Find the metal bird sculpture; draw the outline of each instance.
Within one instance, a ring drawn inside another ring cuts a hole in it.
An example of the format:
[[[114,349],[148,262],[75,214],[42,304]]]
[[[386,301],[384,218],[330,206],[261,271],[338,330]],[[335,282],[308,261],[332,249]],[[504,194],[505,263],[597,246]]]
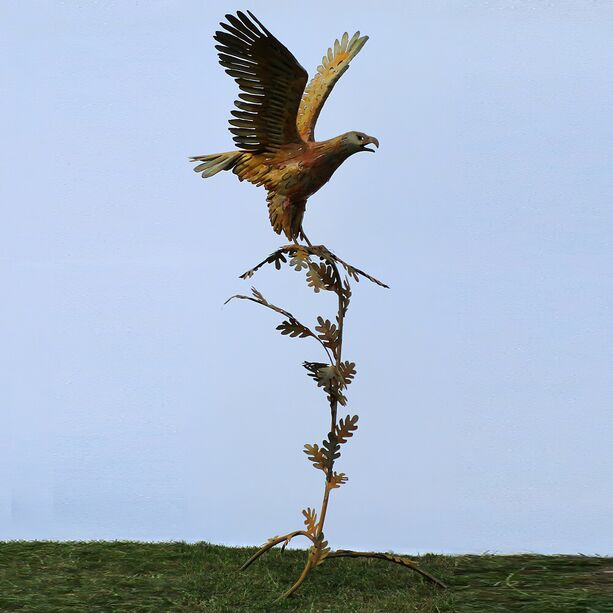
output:
[[[228,16],[215,35],[220,63],[239,85],[240,91],[230,124],[237,151],[193,157],[197,170],[205,179],[223,170],[232,170],[239,178],[266,188],[270,220],[275,231],[286,235],[293,243],[280,248],[243,274],[241,279],[250,279],[261,268],[273,264],[278,271],[283,264],[305,274],[307,284],[316,293],[336,294],[337,312],[333,321],[320,315],[314,327],[301,322],[290,312],[270,302],[254,287],[250,296],[238,294],[229,298],[251,301],[273,311],[284,318],[276,329],[286,337],[316,340],[325,353],[325,362],[304,361],[303,365],[309,376],[325,394],[330,408],[330,428],[323,442],[303,446],[311,465],[324,474],[324,491],[320,512],[310,507],[303,510],[304,528],[270,538],[241,566],[243,571],[278,544],[282,550],[296,537],[306,538],[310,543],[304,568],[296,581],[279,599],[292,595],[304,582],[310,571],[330,559],[348,557],[386,561],[416,572],[442,589],[446,585],[411,560],[392,554],[341,549],[332,551],[323,530],[331,493],[348,482],[347,474],[335,470],[343,447],[358,429],[358,415],[340,413],[348,403],[346,391],[356,375],[355,363],[344,359],[345,318],[352,295],[350,280],[365,278],[383,287],[388,286],[338,257],[324,245],[313,246],[303,232],[302,225],[307,199],[324,185],[346,158],[359,151],[370,151],[368,144],[379,146],[377,139],[360,132],[349,132],[325,141],[315,142],[314,128],[323,106],[336,83],[368,39],[357,32],[350,38],[346,32],[328,51],[310,84],[307,74],[294,57],[248,10]]]
[[[361,132],[349,132],[328,140],[314,141],[314,128],[324,103],[338,80],[369,38],[357,32],[350,38],[346,32],[327,52],[308,86],[308,74],[288,49],[272,35],[250,11],[245,14],[239,11],[236,16],[228,14],[215,36],[220,63],[239,86],[240,90],[229,124],[238,151],[191,157],[191,161],[200,163],[193,169],[207,179],[223,170],[231,170],[241,179],[266,188],[270,222],[277,234],[283,232],[292,242],[301,237],[308,241],[302,229],[302,222],[308,198],[322,187],[349,156],[361,151],[375,151],[367,145],[379,146],[378,140]]]

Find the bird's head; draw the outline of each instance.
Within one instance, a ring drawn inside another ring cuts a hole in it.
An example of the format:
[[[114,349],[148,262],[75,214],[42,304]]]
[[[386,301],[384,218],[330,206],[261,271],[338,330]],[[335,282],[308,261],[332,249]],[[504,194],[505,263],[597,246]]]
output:
[[[368,148],[369,143],[379,147],[379,143],[378,139],[361,132],[352,131],[347,133],[342,136],[343,145],[349,150],[351,154],[363,151],[374,152],[374,149]]]

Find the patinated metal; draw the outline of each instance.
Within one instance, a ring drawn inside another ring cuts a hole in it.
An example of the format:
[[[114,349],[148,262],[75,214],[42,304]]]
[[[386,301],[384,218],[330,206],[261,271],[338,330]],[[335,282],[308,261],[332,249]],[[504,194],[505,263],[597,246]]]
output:
[[[409,559],[384,553],[341,550],[331,551],[324,534],[324,525],[331,492],[348,482],[345,473],[334,470],[342,449],[358,429],[358,415],[339,416],[339,408],[348,406],[347,389],[356,376],[356,363],[343,359],[344,322],[352,296],[350,279],[357,282],[363,278],[387,289],[386,284],[343,260],[323,245],[314,245],[303,235],[302,220],[307,198],[328,181],[338,166],[352,153],[366,149],[368,143],[379,144],[374,138],[355,131],[324,142],[314,142],[314,127],[322,107],[334,85],[367,40],[357,33],[350,39],[346,33],[329,50],[306,90],[307,74],[290,52],[249,12],[249,17],[239,11],[236,16],[226,15],[227,23],[221,23],[223,30],[216,33],[220,62],[242,89],[230,125],[240,151],[192,158],[200,163],[195,169],[206,178],[229,168],[240,177],[267,188],[270,219],[276,233],[283,232],[293,242],[278,249],[242,275],[241,279],[249,279],[264,266],[273,265],[277,271],[286,265],[304,274],[307,284],[315,293],[330,292],[336,295],[337,311],[333,321],[320,315],[312,326],[299,321],[292,313],[270,302],[254,287],[250,295],[239,294],[228,298],[252,301],[274,311],[283,318],[277,329],[281,334],[294,338],[311,338],[321,346],[325,362],[303,362],[308,375],[325,394],[330,408],[330,430],[321,443],[305,444],[304,451],[314,468],[324,473],[324,493],[319,513],[310,507],[302,511],[305,528],[270,538],[242,567],[242,571],[276,545],[282,544],[282,551],[295,537],[304,537],[311,542],[304,568],[298,579],[279,599],[289,596],[299,588],[311,570],[329,559],[344,557],[380,559],[409,568],[441,588],[446,585]]]
[[[215,34],[220,63],[237,83],[240,89],[230,121],[230,131],[239,150],[229,152],[191,157],[192,161],[200,163],[193,169],[208,178],[223,170],[231,170],[241,179],[266,188],[270,222],[277,233],[283,232],[290,241],[303,236],[302,222],[308,198],[323,186],[347,158],[360,151],[373,151],[368,145],[380,146],[378,140],[361,132],[349,132],[328,140],[318,142],[314,140],[314,128],[322,107],[338,79],[347,69],[351,60],[368,40],[357,32],[350,40],[346,32],[323,59],[316,75],[307,86],[308,74],[287,48],[281,43],[248,11],[249,16],[239,11],[236,16],[226,15],[227,23],[220,24],[223,29]]]

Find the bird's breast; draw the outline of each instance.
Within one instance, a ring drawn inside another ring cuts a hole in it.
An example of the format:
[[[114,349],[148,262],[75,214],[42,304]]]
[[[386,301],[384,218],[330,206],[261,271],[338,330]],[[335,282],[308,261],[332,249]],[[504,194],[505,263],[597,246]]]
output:
[[[318,150],[307,149],[300,155],[279,164],[277,168],[279,175],[279,186],[284,193],[307,198],[321,188],[331,177],[334,172],[342,162],[337,157]]]

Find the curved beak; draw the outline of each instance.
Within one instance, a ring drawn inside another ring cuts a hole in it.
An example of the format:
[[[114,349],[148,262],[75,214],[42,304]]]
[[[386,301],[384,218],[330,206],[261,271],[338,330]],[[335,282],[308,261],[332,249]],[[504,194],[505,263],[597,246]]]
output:
[[[368,136],[366,140],[364,142],[362,146],[362,150],[365,151],[374,152],[374,149],[371,149],[367,147],[368,144],[372,144],[379,148],[379,143],[378,139],[374,137]]]

